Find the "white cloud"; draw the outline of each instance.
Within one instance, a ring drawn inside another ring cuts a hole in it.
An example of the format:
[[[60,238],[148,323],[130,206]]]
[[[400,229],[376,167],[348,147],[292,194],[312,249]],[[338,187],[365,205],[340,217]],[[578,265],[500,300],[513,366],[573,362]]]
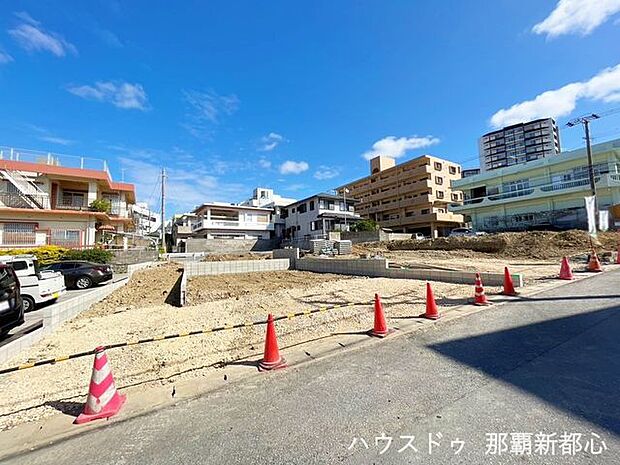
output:
[[[375,142],[372,146],[372,149],[364,153],[363,157],[368,160],[380,155],[396,158],[404,156],[408,151],[423,148],[437,144],[441,141],[437,138],[432,136],[420,137],[417,136],[396,138],[395,136],[389,136]]]
[[[574,33],[586,36],[603,23],[610,17],[620,11],[620,0],[560,0],[550,15],[541,22],[535,25],[531,30],[537,34],[544,34],[549,38],[553,38],[561,35]]]
[[[229,116],[236,112],[239,106],[240,102],[238,98],[235,94],[225,95],[220,95],[212,90],[206,92],[202,92],[194,90],[183,91],[183,97],[189,108],[187,116],[187,121],[182,125],[194,136],[201,139],[210,138],[212,131],[212,126],[219,124],[224,116]]]
[[[138,109],[143,111],[148,109],[148,99],[143,87],[139,84],[133,84],[122,81],[99,81],[92,85],[78,85],[70,86],[66,89],[71,93],[85,99],[110,103],[119,108],[128,109]]]
[[[337,168],[325,166],[326,165],[321,165],[314,173],[313,177],[318,180],[325,180],[334,178],[338,176],[340,172]]]
[[[77,50],[75,46],[66,40],[59,34],[44,29],[39,21],[34,20],[27,12],[17,12],[15,14],[22,22],[12,29],[8,29],[8,33],[21,47],[30,52],[37,51],[47,51],[58,57],[63,57],[68,53],[77,54]]]
[[[261,139],[262,146],[259,149],[259,151],[271,151],[275,149],[284,139],[282,135],[272,132],[267,135],[268,136],[263,136]]]
[[[59,145],[67,146],[75,144],[75,141],[73,140],[60,137],[52,136],[42,136],[38,138],[43,141]]]
[[[507,109],[501,109],[490,118],[491,127],[501,127],[528,121],[533,119],[550,117],[555,118],[569,115],[576,107],[579,100],[586,99],[608,103],[620,101],[620,64],[614,67],[606,68],[587,81],[574,82],[557,89],[547,91],[537,95],[534,99],[518,103]]]
[[[12,56],[0,49],[0,64],[6,64],[14,61]]]
[[[264,169],[268,169],[271,168],[272,164],[271,161],[268,160],[264,158],[260,158],[258,162],[260,167]]]
[[[279,169],[280,173],[285,175],[292,174],[299,174],[309,169],[309,165],[306,161],[301,161],[297,162],[295,161],[288,160],[280,165]]]

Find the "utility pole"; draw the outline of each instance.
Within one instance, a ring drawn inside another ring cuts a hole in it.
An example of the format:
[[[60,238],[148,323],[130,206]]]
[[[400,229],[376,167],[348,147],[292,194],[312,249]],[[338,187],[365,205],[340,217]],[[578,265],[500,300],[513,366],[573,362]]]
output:
[[[347,220],[348,210],[346,202],[346,194],[349,190],[345,187],[343,190],[343,198],[345,211],[344,214],[344,230],[347,231]]]
[[[161,237],[160,235],[161,241],[161,248],[165,250],[166,246],[165,245],[165,186],[166,172],[165,168],[162,168],[161,177]]]
[[[599,115],[592,113],[592,114],[579,117],[570,121],[566,124],[569,128],[581,123],[584,127],[586,144],[586,148],[588,164],[589,179],[591,191],[591,195],[595,198],[595,222],[598,223],[599,219],[598,220],[599,212],[598,201],[596,189],[594,172],[592,155],[591,144],[590,131],[589,127],[590,121],[601,118]]]

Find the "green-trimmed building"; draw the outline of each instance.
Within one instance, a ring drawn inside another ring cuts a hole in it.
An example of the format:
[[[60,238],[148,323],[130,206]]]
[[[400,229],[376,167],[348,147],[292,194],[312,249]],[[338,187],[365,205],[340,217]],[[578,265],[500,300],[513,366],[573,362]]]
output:
[[[591,194],[586,151],[584,148],[529,162],[485,172],[453,181],[452,188],[463,192],[463,204],[453,204],[449,207],[452,212],[465,215],[466,221],[470,221],[474,230],[491,232],[542,229],[556,229],[587,228],[587,221],[584,198]],[[596,187],[599,209],[610,211],[610,227],[620,227],[620,139],[592,146]]]

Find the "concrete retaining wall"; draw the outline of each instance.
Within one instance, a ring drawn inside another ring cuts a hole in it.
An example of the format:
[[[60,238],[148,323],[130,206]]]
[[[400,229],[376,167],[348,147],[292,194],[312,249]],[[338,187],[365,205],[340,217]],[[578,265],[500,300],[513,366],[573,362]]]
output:
[[[128,250],[113,250],[114,257],[110,264],[116,273],[122,273],[127,272],[128,265],[137,264],[147,262],[153,262],[158,260],[158,251],[153,249],[132,249]]]
[[[128,281],[129,277],[91,290],[85,293],[68,300],[51,305],[43,309],[43,327],[19,338],[5,345],[0,348],[0,364],[15,356],[41,339],[52,332],[65,321],[88,309],[92,305],[98,302],[116,290],[125,285]],[[129,265],[127,271],[129,276],[138,270],[143,269],[156,264],[152,262],[147,262]]]
[[[475,272],[434,270],[428,269],[405,269],[389,268],[389,262],[385,259],[337,259],[303,258],[296,261],[296,270],[307,271],[321,273],[329,273],[377,277],[426,280],[462,284],[474,284]],[[492,286],[502,286],[504,277],[502,273],[481,273],[481,277],[485,285]],[[516,287],[523,287],[523,274],[511,274]]]
[[[289,259],[290,263],[290,269],[296,269],[296,262],[300,257],[300,248],[288,248],[286,249],[277,249],[273,251],[273,259]]]
[[[373,242],[382,241],[395,241],[412,239],[413,235],[410,233],[389,233],[382,230],[376,231],[364,231],[354,232],[346,231],[340,233],[342,240],[349,240],[353,243]]]
[[[185,252],[190,253],[204,252],[213,253],[240,253],[252,251],[272,251],[278,244],[278,239],[254,239],[250,240],[242,239],[216,239],[194,238],[187,238]]]
[[[185,273],[188,277],[202,275],[210,275],[254,272],[290,270],[290,261],[287,257],[282,259],[258,260],[244,260],[234,261],[212,262],[195,262],[189,261],[184,264]]]

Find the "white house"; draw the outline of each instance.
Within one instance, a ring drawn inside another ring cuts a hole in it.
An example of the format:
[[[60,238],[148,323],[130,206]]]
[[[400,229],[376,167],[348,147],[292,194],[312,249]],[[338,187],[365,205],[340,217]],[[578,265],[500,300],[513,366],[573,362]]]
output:
[[[281,217],[285,222],[284,238],[289,239],[300,239],[323,238],[331,231],[341,231],[348,230],[351,224],[361,219],[359,215],[355,213],[355,205],[360,201],[353,199],[346,198],[342,195],[327,193],[320,193],[291,204],[281,209]]]

